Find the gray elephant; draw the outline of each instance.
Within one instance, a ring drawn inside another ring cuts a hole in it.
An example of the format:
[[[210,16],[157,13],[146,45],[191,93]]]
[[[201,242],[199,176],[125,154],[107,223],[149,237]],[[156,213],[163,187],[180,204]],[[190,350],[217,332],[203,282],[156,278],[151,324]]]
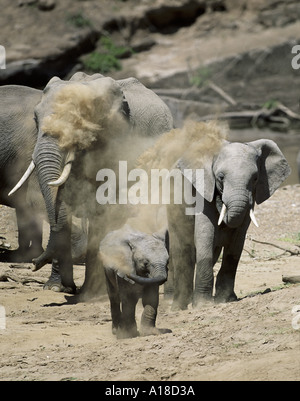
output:
[[[42,91],[22,86],[11,85],[0,87],[0,200],[0,204],[15,208],[18,228],[18,238],[19,248],[16,250],[9,250],[1,252],[0,259],[3,262],[31,262],[32,258],[36,257],[43,251],[42,244],[42,218],[39,217],[42,212],[43,199],[40,192],[36,175],[33,175],[22,189],[9,198],[8,193],[15,186],[30,162],[37,137],[37,131],[33,112],[35,107],[39,102],[42,95]]]
[[[139,335],[136,322],[135,311],[137,302],[141,297],[144,309],[142,314],[140,331],[141,335],[153,335],[172,332],[167,329],[159,329],[155,326],[159,301],[159,286],[163,284],[167,279],[168,263],[169,258],[168,251],[168,233],[163,234],[157,233],[152,235],[132,229],[127,223],[121,229],[111,232],[101,241],[100,248],[101,259],[105,270],[107,289],[110,301],[113,333],[119,338],[135,337]]]
[[[34,108],[41,101],[42,91],[23,86],[10,85],[0,87],[0,141],[1,145],[0,156],[0,203],[15,209],[16,213],[18,230],[18,249],[1,251],[0,262],[31,262],[33,258],[38,257],[43,251],[42,243],[43,231],[43,220],[47,220],[47,215],[43,197],[40,190],[37,175],[33,174],[20,190],[9,196],[10,191],[16,185],[32,158],[32,154],[37,140],[37,128],[34,119]],[[76,263],[84,261],[86,247],[86,235],[78,225],[72,224],[72,258]],[[53,263],[53,275],[57,270],[57,261]]]
[[[282,183],[290,173],[289,165],[275,142],[271,140],[262,139],[247,143],[233,143],[225,142],[218,154],[206,161],[204,165],[203,211],[193,216],[185,215],[185,205],[169,205],[168,210],[168,220],[170,240],[170,254],[174,271],[174,294],[173,309],[185,309],[192,300],[194,308],[213,299],[213,285],[214,281],[213,268],[223,248],[222,263],[216,281],[215,300],[219,302],[233,301],[237,299],[234,289],[236,272],[242,251],[247,230],[251,220],[257,225],[253,210],[255,203],[260,204],[268,199]],[[196,168],[194,160],[181,159],[176,165],[183,171],[187,168]],[[193,185],[197,188],[197,183],[193,177]],[[195,263],[196,267],[195,280],[194,275]],[[201,164],[197,168],[203,168]]]
[[[159,135],[171,129],[173,124],[172,116],[168,108],[160,98],[134,78],[117,81],[99,74],[89,76],[83,73],[76,73],[68,82],[54,77],[44,89],[42,99],[35,109],[35,114],[38,127],[38,136],[31,165],[18,184],[21,185],[33,168],[36,168],[40,186],[46,205],[50,226],[50,237],[46,251],[34,261],[37,269],[54,258],[58,259],[62,283],[67,290],[75,293],[70,245],[70,218],[73,213],[79,217],[86,217],[89,221],[88,243],[85,281],[81,291],[81,296],[90,297],[99,293],[101,285],[105,283],[104,274],[98,262],[98,252],[100,241],[110,231],[121,226],[127,220],[127,208],[122,205],[120,214],[116,217],[117,205],[101,205],[96,201],[97,183],[96,178],[99,170],[106,169],[117,171],[119,160],[128,160],[129,166],[148,145],[152,141]],[[115,216],[114,220],[107,218],[106,211],[112,211]]]

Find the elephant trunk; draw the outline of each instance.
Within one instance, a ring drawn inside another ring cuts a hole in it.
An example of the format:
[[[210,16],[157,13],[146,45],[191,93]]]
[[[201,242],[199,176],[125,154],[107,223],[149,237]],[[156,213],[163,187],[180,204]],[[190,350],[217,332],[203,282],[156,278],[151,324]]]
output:
[[[44,199],[50,226],[50,234],[47,248],[41,256],[33,260],[36,271],[46,264],[51,262],[54,256],[57,257],[54,253],[57,248],[56,244],[62,243],[64,230],[68,225],[67,211],[63,202],[59,202],[59,193],[60,189],[50,187],[49,182],[56,180],[61,174],[63,165],[64,157],[59,148],[55,139],[48,136],[42,136],[38,142],[34,152],[33,159],[37,169],[38,179],[40,184],[40,188]]]
[[[228,196],[224,193],[222,199],[223,203],[226,207],[226,213],[224,206],[222,210],[220,218],[223,217],[223,220],[228,227],[232,228],[236,228],[241,226],[247,214],[249,215],[252,206],[250,203],[250,197],[248,192],[243,189],[235,189],[234,193],[232,193]]]
[[[63,154],[59,150],[56,140],[48,136],[46,137],[42,137],[38,142],[34,154],[33,159],[37,169],[39,184],[40,182],[40,188],[44,198],[49,220],[50,226],[54,228],[58,223],[56,216],[55,204],[56,202],[57,190],[50,187],[49,182],[55,181],[61,174],[63,163]]]
[[[161,264],[157,263],[159,264],[155,264],[153,269],[151,272],[150,277],[142,277],[135,274],[128,274],[127,276],[136,283],[144,286],[153,285],[161,285],[165,283],[167,279],[167,268]]]

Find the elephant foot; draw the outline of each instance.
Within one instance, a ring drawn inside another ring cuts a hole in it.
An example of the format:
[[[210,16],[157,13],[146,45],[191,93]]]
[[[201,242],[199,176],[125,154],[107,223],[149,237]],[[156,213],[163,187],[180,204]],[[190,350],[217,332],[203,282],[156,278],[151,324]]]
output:
[[[161,329],[156,327],[142,326],[141,327],[140,334],[141,336],[158,335],[172,333],[172,330],[163,328]]]
[[[173,300],[172,306],[171,307],[171,311],[175,311],[186,310],[188,309],[188,304],[185,302],[181,302],[177,300]]]
[[[234,302],[238,301],[238,299],[237,295],[233,292],[228,295],[228,293],[219,293],[217,292],[214,299],[215,303],[225,303]]]
[[[193,309],[202,309],[210,306],[213,304],[214,298],[209,294],[202,295],[194,294],[194,296],[192,304]]]
[[[76,294],[76,288],[72,287],[74,286],[67,287],[63,285],[60,281],[51,280],[51,278],[44,284],[43,289],[46,290],[50,290],[54,292],[62,292],[68,294]]]
[[[107,295],[107,292],[105,282],[103,283],[95,283],[91,286],[87,285],[85,281],[79,292],[79,302],[88,302],[92,300],[96,299],[104,295]]]
[[[64,285],[62,282],[61,276],[60,274],[58,261],[54,258],[52,262],[52,267],[51,274],[48,280],[45,284],[44,286],[44,290],[50,290],[56,292],[61,292],[69,294],[76,294],[76,287],[74,282],[70,280],[69,281],[69,285]]]
[[[117,339],[125,339],[138,337],[140,335],[136,327],[134,325],[133,327],[127,328],[121,328],[119,327],[116,331],[116,335]]]

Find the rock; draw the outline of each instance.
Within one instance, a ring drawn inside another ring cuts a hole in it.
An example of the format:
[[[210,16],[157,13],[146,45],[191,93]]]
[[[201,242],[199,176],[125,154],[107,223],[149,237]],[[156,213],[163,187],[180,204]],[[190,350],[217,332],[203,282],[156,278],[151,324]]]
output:
[[[54,0],[39,0],[38,2],[38,6],[39,10],[44,11],[50,11],[54,9],[56,5],[56,1]]]
[[[153,39],[148,37],[140,40],[139,39],[135,40],[131,43],[131,47],[133,51],[138,53],[139,52],[150,50],[156,43],[157,42]]]
[[[38,9],[42,11],[49,11],[54,9],[56,5],[56,0],[20,0],[18,1],[18,5],[19,7],[26,6],[31,6],[37,4]]]

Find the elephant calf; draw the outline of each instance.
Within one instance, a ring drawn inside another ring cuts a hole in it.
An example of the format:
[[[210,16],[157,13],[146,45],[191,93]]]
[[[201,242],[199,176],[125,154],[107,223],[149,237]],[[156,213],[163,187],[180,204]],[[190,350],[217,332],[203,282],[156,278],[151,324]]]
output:
[[[135,316],[135,307],[141,297],[144,309],[141,319],[140,335],[152,335],[171,332],[171,330],[165,329],[159,329],[155,327],[159,297],[159,286],[167,280],[167,269],[169,257],[168,252],[168,233],[164,236],[157,234],[150,235],[133,229],[128,224],[118,230],[110,232],[101,242],[100,247],[100,256],[105,270],[107,289],[110,301],[113,333],[117,335],[117,338],[127,338],[139,336]]]

